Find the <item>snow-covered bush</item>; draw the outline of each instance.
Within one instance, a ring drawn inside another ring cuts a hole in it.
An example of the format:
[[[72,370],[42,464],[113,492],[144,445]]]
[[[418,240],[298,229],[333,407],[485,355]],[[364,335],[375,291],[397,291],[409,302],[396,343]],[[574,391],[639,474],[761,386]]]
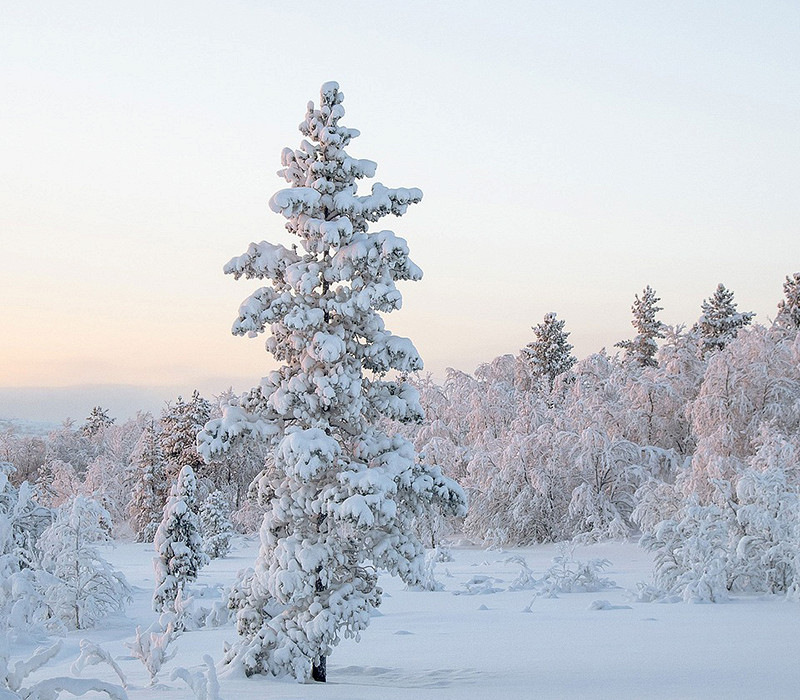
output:
[[[11,654],[0,634],[0,700],[56,700],[63,691],[75,696],[82,696],[88,693],[104,693],[112,700],[129,700],[123,687],[95,679],[84,679],[52,676],[29,685],[24,685],[26,678],[48,664],[60,651],[62,644],[60,640],[48,648],[40,648],[29,658],[11,663]]]
[[[95,501],[79,495],[60,508],[53,524],[46,529],[39,540],[42,567],[51,575],[46,588],[46,597],[55,614],[68,626],[75,629],[91,627],[110,613],[121,610],[130,596],[130,589],[124,576],[101,556],[99,546],[110,543],[111,521],[107,511]]]
[[[203,660],[205,667],[205,671],[200,670],[192,672],[182,667],[177,668],[173,670],[170,677],[173,681],[179,678],[185,682],[191,689],[195,696],[196,700],[222,700],[220,694],[220,689],[213,659],[208,655],[204,655]]]
[[[197,579],[198,571],[210,561],[204,550],[195,507],[196,480],[191,466],[187,465],[181,469],[164,509],[163,517],[155,535],[154,544],[157,556],[153,559],[156,583],[153,599],[153,606],[156,612],[173,609],[175,599],[186,583]]]
[[[149,673],[151,686],[156,685],[158,676],[164,664],[175,656],[177,649],[168,649],[179,635],[175,625],[175,614],[167,612],[162,614],[157,622],[153,623],[147,630],[143,631],[139,625],[136,629],[136,637],[133,643],[125,643],[131,650],[134,657],[141,661]]]
[[[512,563],[520,565],[520,571],[509,586],[509,590],[528,590],[537,588],[541,582],[535,578],[534,573],[528,565],[526,560],[521,555],[515,555],[506,559],[506,563]]]
[[[574,556],[574,548],[562,542],[559,546],[559,554],[553,558],[553,565],[544,574],[540,582],[540,589],[543,596],[554,597],[560,593],[593,592],[616,587],[615,582],[602,576],[602,571],[612,564],[607,559],[597,558],[586,561],[577,560]]]
[[[720,602],[728,599],[731,582],[729,576],[731,568],[730,533],[732,516],[731,512],[716,505],[700,505],[695,498],[683,507],[675,519],[665,520],[658,524],[653,532],[644,534],[640,542],[641,546],[655,553],[654,586],[665,596],[679,596],[688,602]]]
[[[80,643],[80,655],[72,665],[70,669],[73,674],[80,675],[86,666],[104,664],[108,665],[120,679],[123,688],[127,688],[127,680],[122,670],[110,654],[100,646],[87,639],[82,639]]]

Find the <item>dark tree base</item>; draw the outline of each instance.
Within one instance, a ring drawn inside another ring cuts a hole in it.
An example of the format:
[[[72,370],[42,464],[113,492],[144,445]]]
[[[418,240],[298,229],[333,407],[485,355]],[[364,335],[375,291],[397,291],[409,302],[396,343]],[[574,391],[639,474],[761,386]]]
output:
[[[322,655],[312,666],[312,672],[311,676],[313,681],[325,683],[326,681],[326,657]]]

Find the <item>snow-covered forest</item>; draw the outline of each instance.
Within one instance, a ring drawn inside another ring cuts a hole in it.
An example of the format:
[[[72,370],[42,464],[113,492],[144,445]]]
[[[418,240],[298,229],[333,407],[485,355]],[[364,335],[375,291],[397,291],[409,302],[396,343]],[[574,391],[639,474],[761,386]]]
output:
[[[295,244],[253,243],[224,267],[235,278],[266,280],[239,308],[234,335],[265,335],[267,350],[280,365],[249,392],[174,398],[160,412],[117,422],[102,406],[42,437],[8,429],[0,435],[0,698],[47,699],[64,692],[118,698],[271,696],[270,675],[288,697],[307,697],[287,683],[331,680],[327,697],[373,697],[358,685],[393,687],[386,697],[407,697],[411,689],[447,688],[460,697],[488,697],[486,688],[536,694],[535,678],[516,677],[502,657],[518,640],[530,638],[535,661],[564,673],[563,649],[590,627],[600,641],[614,634],[614,613],[660,609],[671,625],[690,608],[683,603],[749,603],[708,625],[740,631],[757,619],[796,618],[800,601],[800,272],[776,279],[775,319],[762,323],[737,305],[733,292],[713,279],[695,317],[676,327],[658,320],[666,301],[650,286],[632,292],[632,336],[578,360],[569,341],[569,321],[552,312],[531,321],[531,341],[516,354],[491,359],[470,374],[453,369],[440,378],[428,375],[411,340],[393,334],[386,324],[403,302],[398,284],[421,279],[405,238],[370,225],[421,201],[420,189],[373,184],[368,195],[358,191],[358,180],[374,178],[377,165],[344,151],[360,132],[344,125],[343,92],[331,81],[306,111],[299,148],[283,150],[281,174],[289,184],[269,200]],[[480,659],[437,667],[439,645],[427,638],[412,652],[414,638],[466,634],[474,625],[494,647]],[[728,695],[740,685],[700,685],[694,675],[683,686],[664,683],[647,695]],[[582,696],[585,686],[549,675],[540,686],[554,696]],[[634,688],[616,668],[617,681],[592,695],[632,695]],[[798,651],[783,621],[771,641],[784,654]],[[473,615],[501,611],[504,617],[488,632]],[[788,670],[776,680],[776,695],[786,694],[797,676]],[[652,640],[644,648],[646,664],[656,664],[662,649]],[[356,663],[374,624],[381,641]],[[597,627],[576,617],[590,612],[608,616]],[[665,643],[689,643],[675,627]],[[506,680],[492,679],[486,658]],[[509,614],[531,613],[532,626]]]

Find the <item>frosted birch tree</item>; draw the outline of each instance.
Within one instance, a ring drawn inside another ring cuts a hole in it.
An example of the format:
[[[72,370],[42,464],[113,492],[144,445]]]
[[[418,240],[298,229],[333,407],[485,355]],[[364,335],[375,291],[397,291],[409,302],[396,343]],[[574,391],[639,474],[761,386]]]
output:
[[[286,229],[298,239],[291,247],[267,242],[255,243],[224,267],[230,275],[269,281],[244,301],[233,327],[234,334],[251,336],[268,331],[267,349],[282,366],[261,380],[260,400],[248,408],[232,405],[197,438],[207,459],[249,432],[270,438],[272,467],[260,476],[262,498],[269,504],[261,531],[261,544],[249,595],[238,615],[239,642],[231,648],[226,660],[242,664],[246,673],[290,674],[299,679],[326,680],[326,658],[342,637],[357,637],[368,626],[371,610],[382,602],[376,571],[384,568],[414,586],[424,576],[424,551],[414,532],[414,520],[435,504],[454,514],[464,514],[465,500],[461,487],[418,458],[410,441],[381,429],[382,418],[410,422],[423,420],[418,392],[401,376],[422,369],[422,362],[411,341],[387,331],[382,315],[400,308],[402,299],[395,282],[421,279],[422,272],[410,259],[406,241],[387,230],[369,231],[369,224],[389,214],[400,216],[423,196],[418,188],[389,189],[376,181],[368,194],[357,194],[358,180],[375,176],[376,163],[350,157],[344,150],[360,132],[341,125],[343,95],[336,82],[322,85],[319,108],[310,103],[300,129],[304,137],[298,150],[283,149],[281,174],[290,185],[271,198],[269,207],[287,219]]]

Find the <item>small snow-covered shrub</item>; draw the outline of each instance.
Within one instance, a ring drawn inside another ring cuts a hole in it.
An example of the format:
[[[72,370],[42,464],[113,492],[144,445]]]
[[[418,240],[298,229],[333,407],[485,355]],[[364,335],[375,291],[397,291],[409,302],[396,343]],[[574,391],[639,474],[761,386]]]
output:
[[[512,563],[520,565],[520,571],[509,586],[509,590],[529,590],[537,588],[541,582],[534,577],[533,572],[529,567],[526,560],[520,554],[507,558],[506,563]]]
[[[453,595],[480,595],[497,593],[504,589],[495,586],[496,583],[501,581],[487,575],[475,575],[462,584],[466,590],[462,591],[454,591]]]
[[[208,655],[204,655],[203,660],[206,667],[205,673],[201,670],[191,672],[182,667],[174,669],[171,674],[171,680],[181,679],[191,688],[195,696],[196,700],[223,700],[219,694],[220,690],[213,659]]]
[[[728,599],[728,587],[730,513],[716,505],[702,506],[695,499],[681,510],[677,518],[661,522],[653,533],[645,534],[640,541],[641,546],[655,553],[654,586],[668,595],[677,595],[689,602],[720,602]]]
[[[120,679],[123,687],[127,688],[127,679],[119,666],[114,660],[112,656],[100,646],[86,639],[82,639],[80,643],[80,655],[71,666],[71,672],[79,676],[84,668],[88,665],[108,664],[112,669]]]
[[[432,549],[427,552],[425,562],[419,582],[416,586],[409,586],[412,590],[433,591],[443,591],[444,585],[435,578],[435,569],[438,558],[438,549]]]
[[[50,677],[28,686],[23,685],[27,677],[47,665],[60,651],[62,644],[60,640],[48,648],[40,648],[28,659],[16,661],[11,668],[11,658],[5,640],[0,640],[0,700],[56,700],[63,691],[75,696],[82,696],[90,692],[104,693],[112,700],[129,700],[123,687],[95,679],[83,679],[64,677]]]
[[[110,517],[107,511],[94,500],[78,495],[59,509],[55,522],[45,530],[38,542],[43,568],[51,575],[46,584],[45,595],[55,614],[69,627],[79,629],[90,627],[112,612],[121,610],[130,598],[130,588],[124,576],[100,555],[99,546],[110,543]]]
[[[144,633],[139,625],[136,629],[136,638],[134,642],[125,644],[131,649],[133,656],[141,661],[150,675],[151,681],[150,685],[154,686],[157,681],[157,677],[164,664],[175,656],[177,649],[169,650],[169,646],[179,635],[176,626],[174,613],[167,612],[162,614],[157,622],[150,626]]]
[[[597,558],[584,562],[574,558],[574,549],[562,544],[559,548],[559,554],[553,558],[553,565],[544,574],[541,581],[542,595],[553,597],[560,593],[594,592],[616,587],[615,582],[602,576],[601,572],[612,564],[609,560],[602,558]]]

